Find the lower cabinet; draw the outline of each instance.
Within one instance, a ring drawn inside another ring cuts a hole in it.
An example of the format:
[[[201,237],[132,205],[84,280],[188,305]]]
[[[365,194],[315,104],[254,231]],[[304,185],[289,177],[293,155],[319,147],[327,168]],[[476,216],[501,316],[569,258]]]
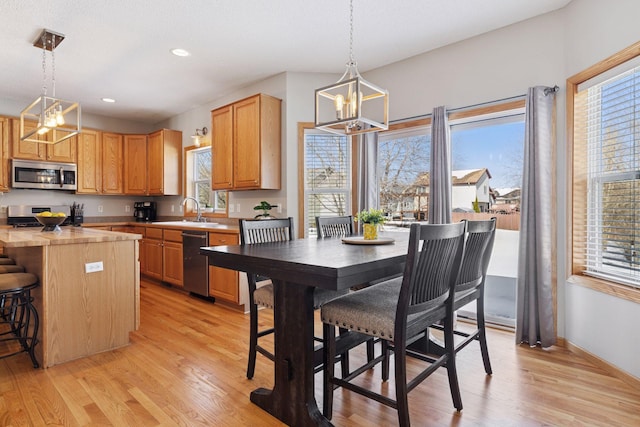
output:
[[[182,287],[183,285],[183,253],[182,234],[181,230],[165,229],[163,232],[163,257],[162,280],[171,284]]]
[[[240,302],[239,287],[239,273],[236,271],[213,266],[209,266],[209,295],[237,304]],[[239,236],[235,234],[209,232],[209,246],[230,245],[236,245],[239,241]]]
[[[161,281],[163,277],[163,230],[160,228],[147,227],[145,231],[145,236],[140,242],[140,265],[141,273],[147,276]]]

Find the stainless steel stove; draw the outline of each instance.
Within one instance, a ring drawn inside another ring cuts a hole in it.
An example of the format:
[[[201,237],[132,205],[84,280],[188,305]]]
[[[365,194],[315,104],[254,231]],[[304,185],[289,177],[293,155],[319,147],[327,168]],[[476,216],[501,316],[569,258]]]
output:
[[[59,212],[65,212],[66,217],[65,221],[60,225],[68,225],[72,224],[72,219],[70,213],[70,206],[60,205],[9,205],[7,208],[7,224],[16,227],[43,227],[35,218],[36,214],[44,211]]]

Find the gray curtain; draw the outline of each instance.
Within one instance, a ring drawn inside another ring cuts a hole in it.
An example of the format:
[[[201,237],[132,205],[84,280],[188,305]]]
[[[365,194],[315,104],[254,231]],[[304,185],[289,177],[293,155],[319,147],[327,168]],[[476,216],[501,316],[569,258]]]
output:
[[[451,165],[451,142],[446,110],[444,106],[434,108],[432,118],[432,134],[430,154],[429,199],[428,222],[432,224],[442,224],[451,223],[452,174]]]
[[[372,208],[379,208],[379,198],[377,182],[377,156],[378,132],[360,134],[357,138],[358,171],[357,184],[357,212]]]
[[[555,142],[555,90],[547,87],[533,87],[528,90],[526,106],[523,179],[521,197],[521,216],[519,256],[517,286],[516,343],[527,342],[531,347],[539,344],[543,347],[554,345],[556,340],[552,288],[552,265],[555,261],[552,257],[553,225],[554,218],[553,203],[554,190],[553,165]]]

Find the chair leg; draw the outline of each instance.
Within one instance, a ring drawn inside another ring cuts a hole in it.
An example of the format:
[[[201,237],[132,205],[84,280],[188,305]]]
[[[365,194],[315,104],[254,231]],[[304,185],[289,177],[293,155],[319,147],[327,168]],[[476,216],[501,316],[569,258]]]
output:
[[[382,364],[382,381],[389,381],[389,363],[391,351],[389,344],[386,340],[381,340],[382,346],[382,353],[383,357]]]
[[[397,404],[398,419],[400,427],[406,427],[410,426],[408,402],[408,390],[406,376],[406,344],[403,342],[394,342],[394,353],[395,375],[396,400]]]
[[[30,338],[30,343],[27,351],[31,359],[33,365],[36,370],[40,366],[35,355],[35,345],[38,343],[37,338],[39,327],[39,317],[37,311],[33,305],[31,296],[29,291],[27,291],[26,299],[27,309],[31,314],[33,318],[33,325],[32,334]],[[28,323],[27,325],[27,331],[28,329]]]
[[[247,371],[246,375],[248,379],[252,379],[254,375],[256,360],[257,349],[258,331],[258,309],[256,304],[250,302],[250,330],[249,353],[248,360]]]
[[[346,378],[349,374],[349,352],[348,350],[346,351],[340,355],[341,367],[342,378]],[[343,328],[339,328],[339,334],[341,335],[349,332],[348,330]]]
[[[486,330],[484,312],[484,298],[481,294],[477,301],[477,324],[479,332],[478,337],[479,342],[484,366],[486,374],[492,375],[492,369],[489,357],[488,348],[486,337]]]
[[[375,343],[375,339],[371,338],[366,342],[366,346],[367,362],[371,362],[375,357],[375,349],[374,345]]]
[[[446,367],[447,369],[449,383],[452,399],[457,412],[462,410],[462,403],[457,375],[456,362],[456,355],[453,330],[453,317],[451,314],[445,321],[444,333],[445,345],[445,351],[447,355]]]
[[[328,419],[332,419],[333,389],[334,389],[333,384],[331,381],[335,374],[335,354],[336,350],[335,327],[329,324],[323,324],[323,353],[324,357],[323,384],[323,415]]]

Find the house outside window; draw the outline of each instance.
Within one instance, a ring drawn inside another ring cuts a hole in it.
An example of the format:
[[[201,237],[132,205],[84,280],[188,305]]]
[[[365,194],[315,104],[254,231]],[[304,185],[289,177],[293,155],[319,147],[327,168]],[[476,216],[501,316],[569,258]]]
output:
[[[430,166],[430,146],[431,140],[430,127],[425,126],[394,132],[387,132],[379,134],[378,151],[378,182],[380,207],[391,221],[426,220],[427,216],[429,199],[429,187],[428,178]]]

